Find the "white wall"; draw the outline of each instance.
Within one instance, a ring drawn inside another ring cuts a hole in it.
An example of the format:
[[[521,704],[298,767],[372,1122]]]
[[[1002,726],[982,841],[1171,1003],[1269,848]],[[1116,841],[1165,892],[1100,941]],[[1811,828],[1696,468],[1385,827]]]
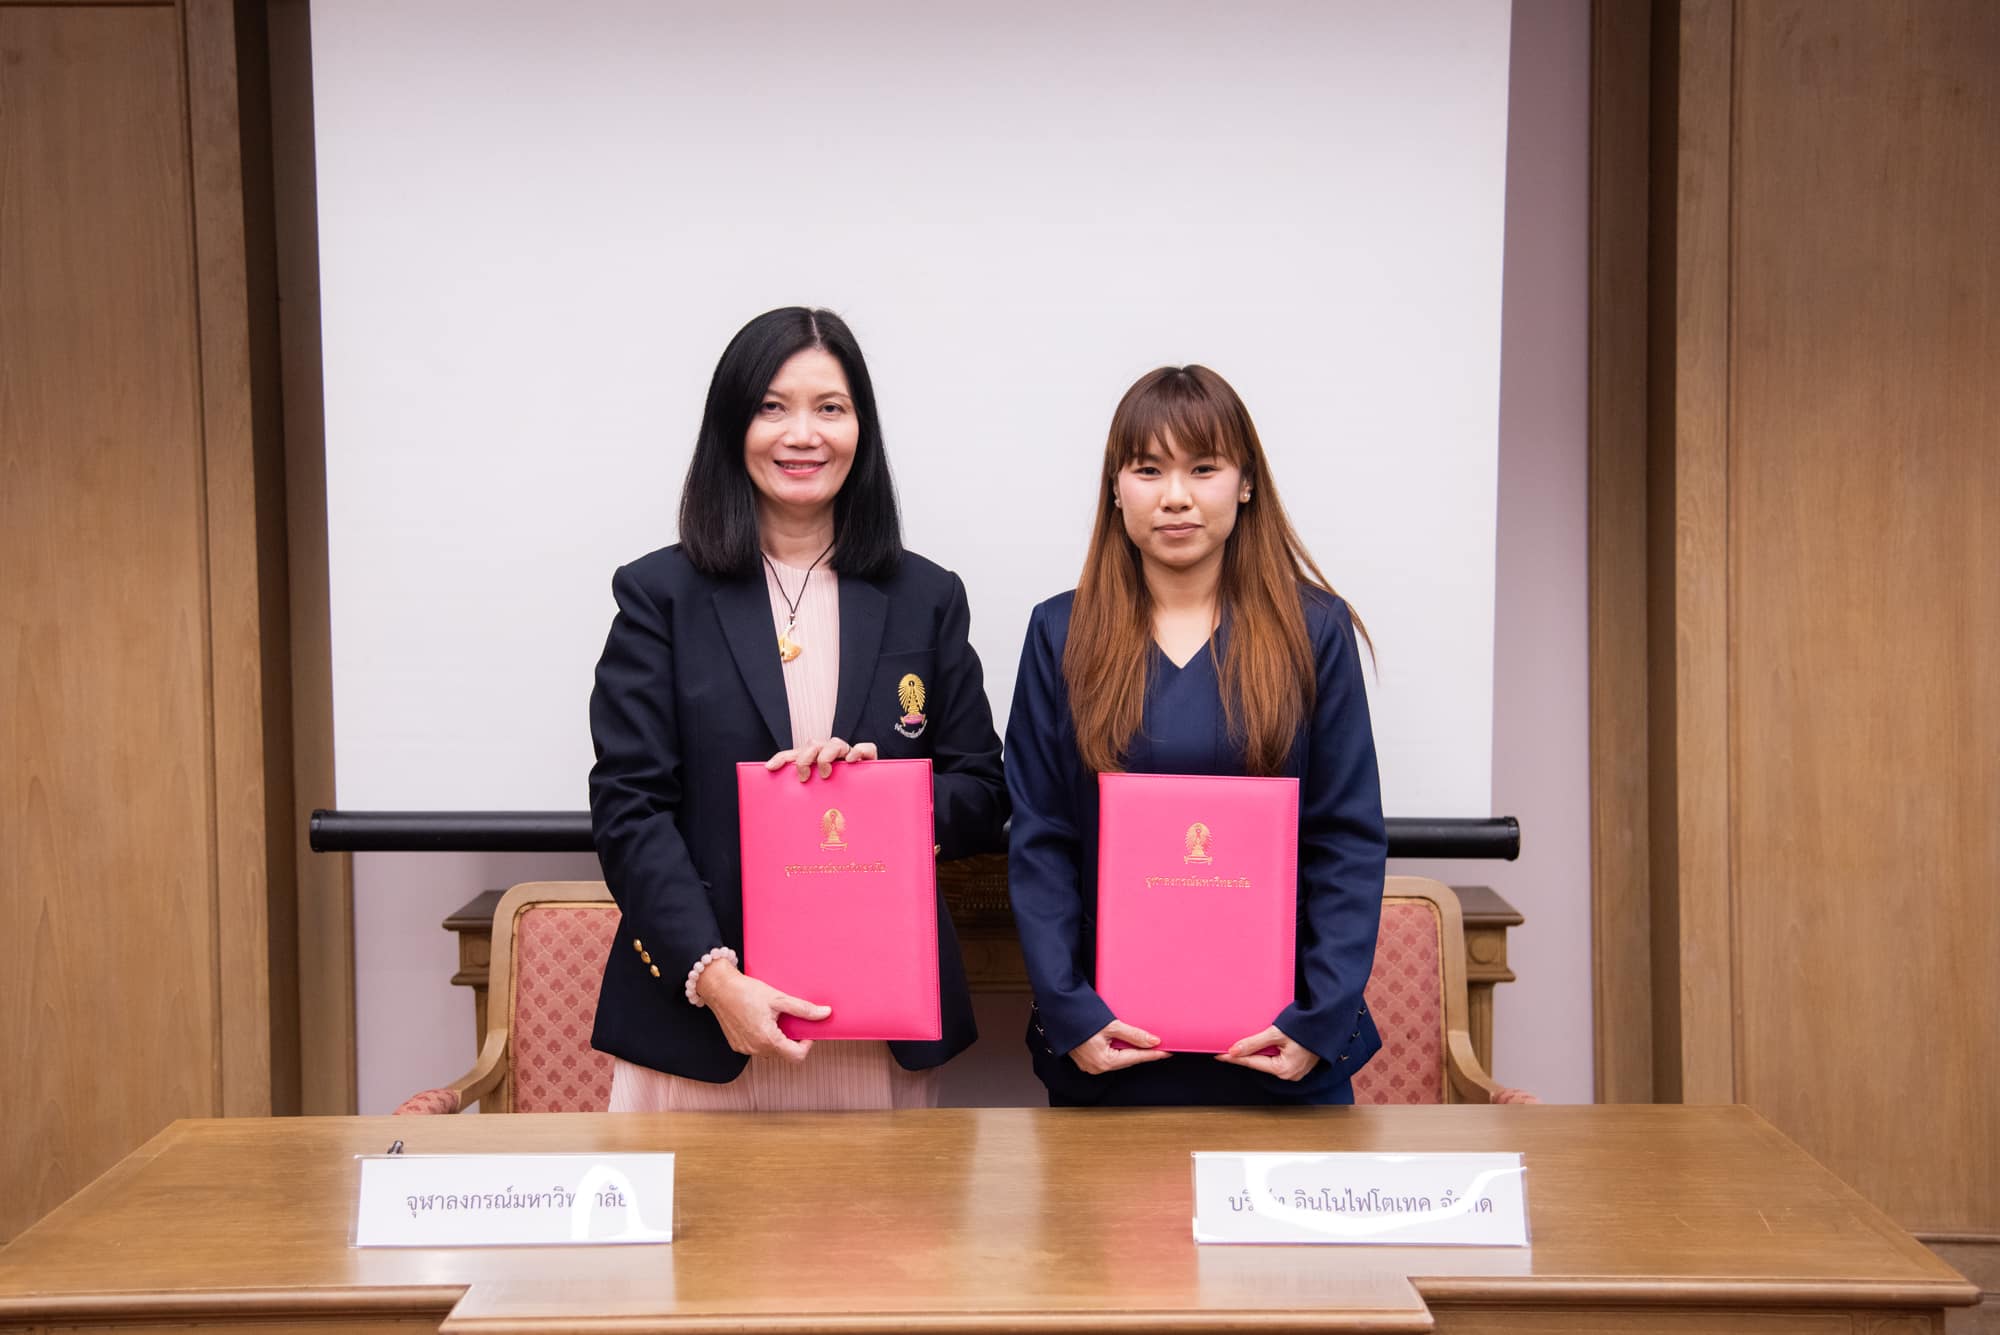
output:
[[[1508,955],[1518,981],[1495,989],[1495,1075],[1550,1102],[1589,1102],[1593,1099],[1588,732],[1587,553],[1587,384],[1589,61],[1589,0],[1516,0],[1513,25],[1502,363],[1494,685],[1493,810],[1522,820],[1522,855],[1516,862],[1397,862],[1390,870],[1432,875],[1455,884],[1490,884],[1528,919],[1510,934]]]
[[[1591,1093],[1585,522],[1588,1],[1524,0],[1513,15],[1501,371],[1495,627],[1493,636],[1492,811],[1522,818],[1525,850],[1517,863],[1451,862],[1396,865],[1461,884],[1492,884],[1528,916],[1509,943],[1518,982],[1498,989],[1495,1074],[1550,1101],[1589,1101]],[[473,1059],[470,993],[447,984],[456,966],[455,942],[438,923],[480,890],[528,879],[596,876],[592,858],[376,854],[355,857],[360,1108],[383,1113],[408,1093],[461,1074]],[[1039,1102],[1019,1043],[1026,1003],[1007,998],[980,999],[981,1043],[947,1069],[944,1094],[951,1103]]]
[[[1271,0],[1235,7],[1190,0],[1019,0],[1000,8],[884,0],[863,4],[660,5],[645,0],[331,0],[312,9],[338,805],[363,809],[579,809],[590,759],[584,704],[610,612],[612,566],[673,540],[673,507],[714,358],[744,319],[775,304],[825,303],[847,315],[869,353],[912,546],[964,575],[996,714],[1005,717],[1028,608],[1076,581],[1106,427],[1120,392],[1153,365],[1201,360],[1231,378],[1251,406],[1297,527],[1339,587],[1366,611],[1385,669],[1371,684],[1388,811],[1409,816],[1490,813],[1494,515],[1509,12],[1505,0]]]

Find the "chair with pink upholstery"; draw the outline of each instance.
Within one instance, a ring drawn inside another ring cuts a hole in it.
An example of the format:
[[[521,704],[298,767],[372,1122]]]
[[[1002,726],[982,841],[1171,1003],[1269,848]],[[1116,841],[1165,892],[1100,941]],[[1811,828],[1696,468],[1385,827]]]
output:
[[[484,1111],[549,1112],[606,1111],[609,1103],[613,1060],[590,1047],[599,983],[618,923],[618,910],[603,882],[541,882],[516,885],[504,895],[494,914],[489,989],[489,1030],[474,1068],[452,1084],[416,1094],[396,1109],[397,1114],[455,1113],[478,1101]]]
[[[486,1111],[605,1111],[609,1101],[612,1059],[589,1046],[599,982],[619,916],[603,882],[541,882],[515,886],[503,897],[494,917],[487,1040],[472,1071],[448,1086],[424,1091],[403,1102],[397,1114],[455,1113],[478,1101]],[[1353,1079],[1356,1104],[1535,1103],[1534,1096],[1498,1085],[1480,1066],[1470,1041],[1462,918],[1456,895],[1443,884],[1422,878],[1392,877],[1387,880],[1380,936],[1365,999],[1385,1046]]]
[[[1353,1077],[1356,1104],[1537,1103],[1535,1096],[1497,1084],[1479,1064],[1470,1040],[1462,917],[1456,893],[1435,880],[1394,875],[1387,879],[1376,957],[1363,1000],[1382,1036],[1384,1047]]]

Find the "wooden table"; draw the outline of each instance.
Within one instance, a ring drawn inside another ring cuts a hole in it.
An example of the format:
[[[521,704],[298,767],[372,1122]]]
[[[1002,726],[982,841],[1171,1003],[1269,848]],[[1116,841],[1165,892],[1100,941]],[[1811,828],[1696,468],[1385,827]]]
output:
[[[990,1109],[832,1115],[577,1115],[244,1120],[178,1122],[0,1252],[0,1330],[230,1323],[237,1335],[287,1330],[400,1331],[668,1330],[689,1335],[802,1335],[803,1331],[1042,1332],[1571,1331],[1939,1332],[1944,1308],[1972,1305],[1977,1291],[1757,1116],[1743,1108],[1442,1106],[1294,1111]],[[1190,1150],[1523,1150],[1533,1247],[1529,1249],[1198,1247],[1190,1241]],[[678,1238],[671,1246],[356,1251],[347,1245],[358,1153],[380,1152],[396,1137],[412,1152],[674,1150],[679,1156]]]
[[[971,990],[988,993],[1027,993],[1029,988],[1006,890],[1006,858],[1000,854],[939,863],[939,881],[959,936]],[[1520,913],[1492,889],[1482,886],[1455,887],[1464,920],[1469,1003],[1470,1035],[1482,1068],[1493,1072],[1493,993],[1495,985],[1516,980],[1507,962],[1507,931],[1525,921]],[[496,889],[483,892],[444,919],[443,926],[458,935],[459,967],[450,982],[473,989],[475,1005],[475,1054],[483,1047],[486,1030],[492,919],[503,891]]]

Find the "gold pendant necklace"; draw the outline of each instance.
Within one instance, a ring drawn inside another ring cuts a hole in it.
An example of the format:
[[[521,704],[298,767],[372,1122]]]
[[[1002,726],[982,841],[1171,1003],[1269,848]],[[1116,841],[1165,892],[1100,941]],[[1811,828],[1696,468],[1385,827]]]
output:
[[[777,646],[782,663],[790,663],[802,655],[805,646],[793,637],[800,607],[813,570],[830,552],[834,544],[830,543],[808,567],[796,598],[787,594],[775,565],[767,554],[763,558],[787,610],[786,624],[777,637]]]

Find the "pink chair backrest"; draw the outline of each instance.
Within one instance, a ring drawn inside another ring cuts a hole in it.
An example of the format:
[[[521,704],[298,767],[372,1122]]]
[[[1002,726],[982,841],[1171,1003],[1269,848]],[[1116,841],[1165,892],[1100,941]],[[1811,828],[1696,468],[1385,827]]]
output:
[[[618,921],[617,905],[607,902],[601,905],[529,904],[518,913],[513,924],[512,969],[512,1019],[508,1044],[514,1112],[605,1111],[609,1105],[613,1059],[589,1046],[601,979]]]
[[[1424,899],[1388,898],[1384,903],[1375,961],[1365,992],[1365,1005],[1381,1034],[1384,1046],[1352,1079],[1356,1104],[1437,1104],[1445,1101],[1446,1075],[1444,1040],[1444,979],[1441,920],[1436,906]]]
[[[593,905],[531,904],[515,917],[513,941],[513,1016],[509,1046],[514,1112],[605,1111],[609,1105],[612,1059],[589,1046],[600,980],[618,920],[615,904]],[[1441,924],[1436,907],[1423,899],[1385,899],[1374,966],[1365,991],[1365,1003],[1383,1038],[1384,1048],[1353,1077],[1357,1104],[1437,1104],[1445,1101],[1444,1010]]]

